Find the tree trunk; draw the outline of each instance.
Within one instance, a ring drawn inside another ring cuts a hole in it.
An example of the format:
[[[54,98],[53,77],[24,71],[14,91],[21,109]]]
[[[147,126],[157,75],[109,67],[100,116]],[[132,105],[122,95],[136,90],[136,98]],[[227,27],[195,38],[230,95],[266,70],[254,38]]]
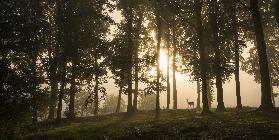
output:
[[[170,69],[169,65],[170,53],[170,46],[169,39],[167,39],[167,109],[171,108],[169,107],[170,103]],[[169,38],[169,33],[168,36]]]
[[[38,99],[37,95],[38,97],[37,93],[38,95],[37,88],[38,84],[37,77],[37,66],[36,64],[38,52],[37,48],[33,48],[36,50],[32,53],[31,52],[32,58],[31,56],[32,60],[31,68],[32,72],[32,80],[33,78],[32,85],[33,85],[32,88],[32,124],[33,126],[37,126],[38,121],[37,116],[38,110],[37,99]]]
[[[116,113],[119,113],[120,111],[121,103],[121,99],[122,91],[123,87],[121,83],[120,86],[119,92],[117,105],[116,109]]]
[[[236,91],[237,103],[236,110],[241,110],[242,108],[241,100],[240,89],[239,71],[240,67],[239,69],[240,54],[240,50],[238,40],[238,23],[236,15],[237,14],[236,11],[236,4],[234,1],[232,4],[232,17],[231,15],[233,24],[232,27],[233,25],[233,39],[234,45],[235,61],[235,72],[234,70],[235,77]]]
[[[160,111],[160,94],[159,96],[160,92],[160,75],[161,77],[160,70],[160,53],[161,37],[161,16],[159,12],[159,3],[157,3],[156,11],[157,33],[157,49],[156,54],[157,52],[157,69],[156,90],[156,113],[158,114]]]
[[[1,58],[0,61],[0,97],[4,97],[5,93],[3,92],[5,92],[4,87],[5,89],[4,84],[4,83],[7,79],[7,72],[9,64],[9,62],[7,58],[8,53],[7,53],[5,49],[0,49]],[[1,103],[1,106],[3,102],[4,104],[6,99],[2,98],[0,99]]]
[[[214,58],[214,66],[215,70],[214,71],[216,80],[217,96],[217,101],[218,103],[216,111],[221,112],[225,111],[225,108],[223,100],[223,93],[222,76],[221,59],[220,48],[218,32],[219,32],[218,19],[218,10],[219,6],[218,5],[217,0],[211,0],[210,4],[211,10],[211,26],[213,34],[213,40],[212,44],[214,53],[215,53]]]
[[[210,109],[212,106],[212,98],[211,91],[210,80],[208,80],[207,83],[207,93],[208,105]]]
[[[131,113],[133,112],[132,97],[133,92],[132,85],[132,69],[133,49],[133,38],[132,33],[133,27],[132,23],[133,19],[132,4],[132,3],[133,2],[129,1],[128,12],[127,22],[128,28],[128,37],[129,49],[128,54],[129,56],[127,68],[128,72],[127,76],[128,78],[128,98],[127,113]]]
[[[200,71],[202,82],[202,99],[203,107],[202,114],[206,114],[210,113],[207,96],[207,69],[206,71],[208,60],[208,55],[204,44],[204,40],[202,20],[202,10],[203,0],[195,0],[195,4],[196,20],[197,25],[196,30],[197,31],[198,43],[200,59]]]
[[[252,16],[255,30],[256,40],[256,44],[258,53],[260,70],[261,78],[261,104],[258,110],[261,111],[267,112],[272,111],[275,109],[272,103],[271,96],[271,87],[269,71],[267,54],[266,49],[266,45],[265,41],[264,36],[262,25],[262,21],[258,5],[258,0],[250,0],[250,9]]]
[[[97,116],[98,115],[99,101],[99,91],[98,93],[99,89],[99,76],[97,75],[95,76],[95,80],[94,95],[94,115]]]
[[[197,107],[195,108],[200,109],[201,109],[200,102],[200,83],[198,78],[197,83],[197,95],[198,93],[197,102]]]
[[[169,71],[169,60],[168,58],[167,67],[167,109],[170,109],[169,105],[170,107],[170,84]],[[169,56],[169,53],[168,54]]]
[[[55,111],[57,99],[57,96],[58,84],[56,76],[56,72],[54,71],[57,69],[51,66],[50,71],[50,85],[51,89],[50,98],[50,103],[51,101],[49,108],[49,114],[48,118],[51,120],[53,120],[55,116]]]
[[[142,11],[139,16],[139,19],[137,20],[135,40],[136,44],[135,42],[135,52],[134,56],[135,60],[134,59],[135,67],[134,65],[135,69],[135,87],[134,98],[133,105],[134,111],[137,111],[138,98],[139,88],[138,90],[139,86],[139,58],[138,56],[140,44],[140,34],[142,22],[142,20],[143,16]]]
[[[176,79],[176,54],[177,50],[176,45],[176,34],[175,30],[176,30],[174,26],[173,28],[173,39],[172,37],[173,41],[173,53],[172,66],[173,70],[172,68],[173,76],[173,109],[177,109],[177,94]]]
[[[57,116],[57,122],[59,123],[61,120],[62,112],[62,108],[63,98],[65,91],[65,87],[66,83],[65,85],[66,75],[66,64],[65,60],[61,60],[64,62],[62,62],[61,75],[60,88],[60,92],[58,97],[58,101]],[[63,59],[65,59],[64,57]]]
[[[271,92],[272,96],[271,94],[273,106],[276,107],[275,102],[275,97],[273,91],[273,87],[271,85]],[[272,83],[272,82],[271,81],[271,83]]]
[[[76,69],[77,65],[77,62],[75,56],[71,56],[73,57],[72,60],[72,72],[71,79],[70,94],[69,112],[69,119],[73,119],[75,116],[75,104],[74,106],[75,101],[76,85],[76,81],[75,83],[77,68]]]
[[[53,120],[55,117],[55,112],[57,100],[58,83],[57,75],[56,71],[57,67],[57,61],[58,51],[58,47],[56,47],[55,46],[54,57],[51,56],[51,52],[52,52],[50,48],[49,51],[50,65],[49,72],[50,88],[51,88],[50,95],[50,101],[49,110],[48,119]]]
[[[58,88],[58,81],[57,74],[56,70],[58,66],[58,59],[59,45],[62,45],[62,26],[61,22],[58,22],[62,19],[60,19],[63,14],[63,9],[62,11],[61,5],[62,5],[60,0],[56,3],[55,15],[56,13],[55,21],[57,26],[57,36],[56,34],[57,40],[57,46],[55,46],[55,52],[53,60],[50,64],[50,80],[51,92],[50,99],[51,101],[49,109],[49,114],[48,118],[51,120],[53,120],[55,117],[55,111],[57,102]]]

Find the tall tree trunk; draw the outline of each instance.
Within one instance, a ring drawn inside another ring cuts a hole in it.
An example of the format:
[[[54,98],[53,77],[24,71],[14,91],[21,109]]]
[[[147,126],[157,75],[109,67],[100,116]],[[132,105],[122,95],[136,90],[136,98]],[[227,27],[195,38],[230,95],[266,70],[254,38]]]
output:
[[[218,5],[217,0],[211,0],[210,4],[211,10],[211,26],[213,34],[213,42],[212,40],[213,50],[215,54],[214,57],[214,66],[215,70],[214,71],[216,80],[217,96],[217,101],[218,103],[216,111],[221,112],[225,111],[225,108],[223,100],[223,91],[222,76],[221,59],[220,48],[218,32],[219,32],[218,19],[218,10],[219,6]]]
[[[266,112],[272,111],[275,109],[272,103],[271,96],[271,87],[269,71],[267,55],[266,49],[266,45],[265,41],[264,36],[262,25],[262,17],[261,17],[258,5],[258,0],[250,0],[250,9],[252,16],[255,30],[256,40],[256,44],[258,53],[260,70],[261,78],[261,104],[258,110]]]
[[[50,103],[51,101],[49,108],[49,113],[48,118],[51,120],[53,120],[55,115],[55,110],[56,106],[57,96],[58,84],[56,76],[56,66],[52,66],[55,64],[51,64],[50,73],[50,85],[51,89],[50,98]]]
[[[196,30],[197,31],[198,43],[200,59],[200,71],[202,82],[202,99],[203,107],[202,114],[206,114],[210,113],[207,96],[207,69],[206,71],[208,60],[208,55],[204,44],[204,40],[202,20],[202,12],[203,0],[195,0],[195,4],[196,20],[197,25]]]
[[[176,46],[177,48],[176,43],[176,34],[175,30],[176,30],[174,26],[173,28],[173,37],[172,35],[173,39],[172,37],[173,43],[173,55],[172,64],[173,80],[173,109],[177,109],[177,94],[176,79],[176,54],[177,50]]]
[[[60,87],[60,91],[58,97],[58,101],[57,116],[57,122],[59,123],[61,121],[62,113],[62,109],[63,99],[65,91],[65,87],[66,83],[65,84],[66,76],[66,65],[65,58],[63,58],[62,63],[61,70],[61,74]]]
[[[98,115],[99,103],[99,91],[98,93],[99,89],[99,78],[98,73],[95,77],[95,81],[94,94],[94,115],[97,116]]]
[[[129,56],[127,68],[128,72],[127,76],[128,78],[128,98],[127,113],[131,113],[133,112],[132,97],[133,92],[132,85],[132,69],[133,49],[134,45],[133,44],[133,37],[132,33],[133,27],[133,22],[132,24],[133,18],[132,3],[133,2],[129,1],[128,12],[127,22],[128,28],[128,37],[129,49],[128,54]]]
[[[33,126],[37,126],[38,121],[37,117],[38,109],[37,98],[38,100],[37,93],[38,95],[37,88],[38,84],[37,77],[37,66],[36,64],[38,51],[37,48],[33,48],[36,50],[31,54],[32,56],[32,62],[31,66],[32,74],[32,81],[33,79],[32,83],[33,87],[32,85],[32,124]]]
[[[197,95],[198,93],[197,102],[197,107],[195,108],[200,109],[201,109],[200,102],[200,83],[198,78],[197,83]]]
[[[57,67],[58,46],[56,46],[54,52],[54,56],[52,57],[51,55],[52,51],[50,47],[49,50],[49,57],[50,65],[49,72],[50,88],[51,88],[50,95],[50,101],[49,110],[48,119],[53,120],[55,117],[55,112],[57,100],[58,83],[57,75],[56,71]]]
[[[6,52],[7,50],[1,48],[0,51],[1,56],[0,63],[0,97],[4,97],[5,93],[3,92],[5,92],[4,88],[4,84],[7,79],[7,73],[9,62],[7,58],[8,53]],[[6,99],[2,98],[0,100],[1,101],[1,105],[3,105],[4,104]]]
[[[211,85],[210,84],[211,80],[207,80],[207,93],[208,105],[210,109],[212,106],[212,98],[211,89]]]
[[[170,65],[169,67],[170,63],[169,65],[170,55],[170,47],[169,38],[169,34],[168,32],[167,47],[167,109],[171,108],[169,107],[170,103]]]
[[[72,72],[71,79],[70,94],[69,112],[69,119],[73,119],[75,116],[75,103],[74,105],[75,101],[76,85],[75,79],[76,80],[77,65],[77,61],[75,56],[71,56],[73,57],[72,60]]]
[[[161,37],[161,16],[159,12],[160,12],[159,7],[159,2],[155,3],[157,4],[156,11],[156,18],[157,22],[156,20],[157,26],[157,52],[156,50],[157,56],[157,69],[156,90],[156,113],[158,114],[160,111],[160,94],[159,96],[160,92],[160,75],[161,77],[160,70],[160,53]]]
[[[116,113],[119,113],[120,112],[121,102],[121,98],[123,86],[122,83],[120,85],[119,92],[117,105],[116,109]]]
[[[144,13],[140,12],[139,17],[139,19],[137,20],[135,40],[136,44],[135,42],[135,49],[134,53],[135,51],[134,57],[135,61],[134,59],[135,66],[134,64],[135,70],[135,88],[133,104],[134,111],[137,111],[138,102],[139,84],[139,56],[138,56],[140,44],[140,35],[141,27],[143,18],[143,14]]]
[[[42,4],[41,6],[42,1],[38,0],[36,1],[32,1],[30,2],[30,6],[32,6],[31,10],[33,10],[32,13],[34,13],[33,20],[35,26],[34,27],[33,33],[35,40],[30,44],[33,44],[31,50],[30,49],[31,55],[31,62],[32,82],[32,95],[31,93],[32,99],[31,103],[32,111],[32,123],[36,128],[38,121],[38,99],[38,89],[39,84],[37,76],[37,63],[36,65],[38,54],[39,56],[39,48],[38,48],[41,43],[39,38],[40,34],[41,27],[40,26],[39,21],[43,14],[42,9]],[[31,34],[32,36],[32,33]]]
[[[272,96],[271,94],[273,106],[276,107],[275,102],[275,97],[273,91],[273,87],[271,85],[271,90]]]
[[[233,32],[233,39],[234,47],[235,63],[235,72],[234,70],[235,78],[236,90],[237,104],[236,108],[237,110],[241,110],[242,108],[241,100],[240,89],[239,71],[240,55],[240,50],[238,40],[239,37],[238,32],[238,25],[236,9],[236,3],[234,2],[232,2],[232,16],[231,14],[233,25],[232,24]]]
[[[58,22],[62,19],[60,19],[63,14],[63,8],[61,8],[62,4],[61,5],[61,0],[58,0],[56,4],[56,6],[55,13],[56,11],[55,21],[58,29],[57,30],[57,35],[56,33],[57,41],[57,46],[55,46],[55,50],[54,55],[52,62],[50,62],[50,79],[51,93],[50,98],[51,102],[49,108],[49,114],[48,118],[51,120],[53,120],[55,117],[55,111],[57,102],[58,88],[58,81],[56,69],[58,68],[58,58],[59,46],[62,45],[62,26],[61,22]]]

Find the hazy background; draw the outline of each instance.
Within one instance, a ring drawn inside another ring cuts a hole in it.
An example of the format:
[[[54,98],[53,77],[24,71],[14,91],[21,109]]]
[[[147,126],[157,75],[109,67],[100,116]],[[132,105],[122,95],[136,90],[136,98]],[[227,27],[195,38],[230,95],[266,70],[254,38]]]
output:
[[[249,106],[258,107],[260,104],[261,91],[260,84],[259,84],[254,81],[254,77],[242,71],[240,73],[241,92],[242,102],[243,107],[244,106]],[[182,109],[188,107],[187,102],[186,104],[186,99],[189,99],[190,101],[194,101],[196,106],[197,96],[196,81],[195,83],[189,82],[189,76],[186,75],[188,74],[183,74],[177,73],[176,79],[177,79],[178,102],[178,108]],[[230,80],[226,82],[223,86],[224,92],[224,102],[226,107],[235,107],[236,105],[235,85],[234,76],[232,76]],[[114,80],[111,79],[107,81],[110,82],[104,85],[107,89],[107,93],[109,94],[113,94],[118,95],[118,88],[113,84]],[[160,104],[161,108],[166,107],[167,98],[167,94],[166,91],[162,91],[160,95]],[[114,12],[110,14],[110,15],[115,22],[118,23],[124,18],[121,15],[120,11],[114,11]],[[248,48],[243,52],[242,56],[246,57],[249,55],[248,51],[253,46],[252,44],[248,44]],[[212,107],[216,107],[217,103],[216,98],[216,89],[214,86],[214,100],[212,106]],[[172,109],[172,101],[173,103],[172,96],[172,78],[170,79],[171,87],[171,106],[170,106]],[[274,92],[279,92],[278,88],[273,87]],[[126,102],[127,100],[127,96],[124,95],[123,98]],[[279,102],[279,100],[275,99],[276,103],[276,107]],[[115,28],[111,26],[112,33],[113,33]]]

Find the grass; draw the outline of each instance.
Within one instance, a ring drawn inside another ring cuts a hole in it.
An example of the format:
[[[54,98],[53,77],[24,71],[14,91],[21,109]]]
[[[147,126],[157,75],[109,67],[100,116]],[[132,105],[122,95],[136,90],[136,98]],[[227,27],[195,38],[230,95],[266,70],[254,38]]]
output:
[[[51,125],[49,126],[43,126],[35,132],[30,132],[20,138],[23,139],[48,139],[52,140],[73,139],[117,139],[182,139],[203,139],[220,138],[224,139],[228,138],[237,139],[252,139],[257,138],[259,139],[266,138],[270,139],[279,137],[279,114],[263,114],[254,112],[246,109],[246,112],[237,113],[230,109],[228,111],[224,113],[213,113],[210,115],[204,116],[200,115],[200,112],[196,110],[162,110],[159,116],[155,116],[155,112],[140,112],[131,116],[127,116],[124,114],[113,114],[104,116],[83,118],[76,118],[75,120],[70,122],[66,121],[58,126]]]

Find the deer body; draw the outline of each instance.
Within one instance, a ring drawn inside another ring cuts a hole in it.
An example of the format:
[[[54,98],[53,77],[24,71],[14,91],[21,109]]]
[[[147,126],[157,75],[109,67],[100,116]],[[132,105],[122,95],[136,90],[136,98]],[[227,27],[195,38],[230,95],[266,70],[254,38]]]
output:
[[[194,109],[194,102],[189,102],[189,100],[187,98],[186,100],[188,104],[188,108],[190,108],[192,106]]]

